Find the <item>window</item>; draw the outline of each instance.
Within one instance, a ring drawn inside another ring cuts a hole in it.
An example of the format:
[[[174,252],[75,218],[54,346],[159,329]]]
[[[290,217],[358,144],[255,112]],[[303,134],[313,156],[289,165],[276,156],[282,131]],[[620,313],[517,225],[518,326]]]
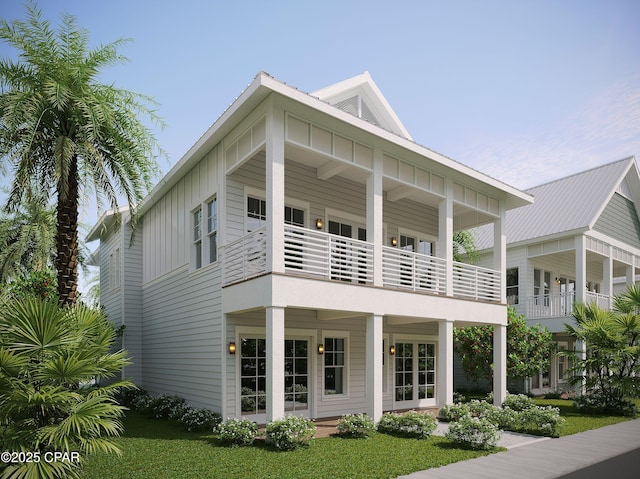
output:
[[[121,278],[121,256],[120,247],[114,249],[111,253],[109,257],[109,284],[110,290],[114,290],[120,288]]]
[[[266,408],[266,340],[263,338],[241,338],[240,342],[241,370],[241,413],[244,415],[250,415],[264,413]]]
[[[248,196],[247,199],[247,232],[250,233],[260,228],[266,224],[266,201],[264,200]]]
[[[217,261],[217,200],[218,199],[214,198],[207,203],[208,216],[207,228],[209,247],[209,262],[212,263]]]
[[[346,378],[345,369],[345,338],[326,337],[324,341],[325,350],[324,355],[324,395],[340,395],[345,394],[345,382]]]
[[[551,273],[547,271],[543,271],[538,269],[534,269],[534,293],[536,305],[540,305],[549,306],[550,302],[550,291]]]
[[[557,343],[558,354],[557,357],[557,382],[564,382],[567,370],[567,357],[562,354],[568,350],[568,342],[562,341]]]
[[[519,303],[519,272],[517,267],[513,268],[508,268],[506,274],[506,279],[507,289],[506,287],[507,304],[511,305],[515,305]]]
[[[198,208],[193,214],[193,230],[194,252],[194,260],[195,268],[197,269],[201,268],[202,264],[202,209]]]
[[[404,234],[400,234],[400,248],[407,251],[414,252],[431,256],[435,254],[435,248],[434,242],[417,236],[411,236]]]
[[[304,210],[295,207],[285,206],[285,224],[297,226],[304,227]]]

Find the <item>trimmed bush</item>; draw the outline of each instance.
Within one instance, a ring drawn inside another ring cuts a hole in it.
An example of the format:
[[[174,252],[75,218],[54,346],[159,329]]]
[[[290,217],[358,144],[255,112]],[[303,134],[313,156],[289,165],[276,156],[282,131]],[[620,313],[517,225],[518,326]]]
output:
[[[456,403],[452,404],[446,405],[439,410],[438,417],[441,421],[448,422],[456,421],[465,416],[470,415],[470,411],[468,406],[464,403]]]
[[[367,438],[373,434],[376,430],[374,421],[367,414],[355,414],[351,415],[346,415],[340,418],[337,427],[338,434],[343,437],[358,438]]]
[[[257,424],[247,419],[239,419],[231,418],[220,424],[217,428],[218,439],[224,444],[231,446],[248,446],[252,445],[258,432]]]
[[[632,402],[628,400],[613,398],[604,394],[595,392],[589,394],[578,396],[574,399],[574,406],[582,413],[604,415],[619,415],[631,417],[635,416],[638,411],[637,406]]]
[[[185,400],[177,395],[172,395],[164,394],[159,396],[151,398],[150,404],[148,405],[149,413],[158,419],[169,419],[174,410],[182,408],[185,404]]]
[[[506,430],[516,431],[521,427],[522,421],[522,413],[509,408],[494,407],[486,416],[482,417],[488,420],[499,429]]]
[[[282,419],[273,421],[268,423],[265,430],[267,443],[273,444],[277,450],[286,451],[297,449],[305,444],[315,436],[316,428],[312,421],[298,416],[288,416]]]
[[[558,437],[561,430],[564,425],[565,421],[560,415],[559,409],[550,406],[544,407],[536,406],[521,412],[521,427],[524,432],[539,432],[546,436]]]
[[[427,438],[437,428],[437,421],[435,417],[428,413],[421,413],[414,411],[410,411],[402,414],[392,413],[384,413],[377,426],[378,431],[387,434],[418,438]]]
[[[471,416],[476,417],[483,417],[489,415],[493,412],[494,408],[493,404],[490,403],[484,400],[473,400],[467,404]]]
[[[208,409],[204,408],[198,409],[187,406],[183,411],[181,416],[176,421],[183,426],[188,431],[212,431],[216,429],[221,422],[221,416],[218,414]]]
[[[460,445],[474,449],[488,450],[495,447],[500,437],[500,432],[496,426],[486,419],[477,417],[465,416],[459,420],[450,424],[449,429],[445,437]]]
[[[122,406],[129,408],[135,409],[134,404],[137,399],[142,396],[148,396],[148,395],[145,389],[134,387],[129,387],[127,388],[119,388],[116,394],[114,395],[114,399]]]
[[[533,400],[525,394],[508,394],[505,400],[502,404],[502,408],[508,408],[518,412],[526,410],[535,407]]]

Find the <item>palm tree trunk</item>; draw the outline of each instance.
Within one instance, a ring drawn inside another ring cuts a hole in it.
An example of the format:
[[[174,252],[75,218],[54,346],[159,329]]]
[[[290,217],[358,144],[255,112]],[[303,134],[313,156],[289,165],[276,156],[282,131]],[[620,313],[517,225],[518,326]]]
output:
[[[56,247],[57,251],[56,261],[59,301],[61,305],[75,304],[77,300],[78,275],[77,271],[78,263],[78,168],[77,157],[74,155],[70,163],[67,181],[68,190],[65,192],[58,188],[57,216]]]

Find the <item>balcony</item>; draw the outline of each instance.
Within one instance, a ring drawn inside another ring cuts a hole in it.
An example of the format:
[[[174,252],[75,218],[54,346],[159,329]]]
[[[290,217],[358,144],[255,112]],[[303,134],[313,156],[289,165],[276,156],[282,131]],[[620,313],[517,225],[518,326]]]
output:
[[[284,231],[284,262],[286,274],[326,280],[366,285],[374,285],[374,247],[372,243],[290,225],[286,225]],[[390,247],[382,246],[382,284],[384,288],[441,295],[447,295],[447,267],[444,259]],[[222,249],[223,267],[223,285],[226,286],[268,273],[267,269],[266,228],[263,227],[228,244]],[[501,295],[501,274],[497,271],[454,261],[452,275],[452,292],[455,297],[486,301],[499,302]]]
[[[566,292],[568,293],[539,295],[526,298],[526,311],[525,315],[527,319],[547,318],[558,317],[568,317],[572,316],[574,304],[576,300],[575,292]],[[586,291],[585,294],[585,303],[589,304],[594,302],[600,307],[604,309],[611,309],[611,297],[607,295]]]

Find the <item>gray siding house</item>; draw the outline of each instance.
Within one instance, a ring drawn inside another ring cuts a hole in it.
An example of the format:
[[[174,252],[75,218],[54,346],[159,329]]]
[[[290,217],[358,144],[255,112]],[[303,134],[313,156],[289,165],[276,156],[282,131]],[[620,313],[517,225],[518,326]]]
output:
[[[102,216],[87,238],[100,241],[101,301],[112,321],[126,326],[122,343],[134,360],[122,373],[153,394],[179,394],[195,406],[211,408],[226,417],[245,417],[261,422],[291,414],[320,418],[364,411],[377,420],[385,410],[444,405],[453,401],[453,328],[485,323],[494,326],[496,375],[493,386],[497,403],[505,397],[506,333],[506,261],[505,221],[507,210],[531,204],[531,196],[415,143],[367,72],[308,95],[261,72],[159,183],[139,207],[141,217],[132,245],[127,210],[119,223],[113,211]],[[454,232],[487,224],[494,244],[485,268],[453,261],[452,240]]]
[[[584,345],[574,343],[573,339],[565,333],[565,324],[572,322],[573,304],[577,301],[588,303],[595,302],[605,308],[611,308],[612,297],[633,283],[640,269],[640,178],[635,158],[631,157],[598,167],[526,190],[536,199],[533,204],[507,212],[507,248],[506,293],[507,301],[532,324],[539,324],[548,328],[554,335],[558,350],[584,350]],[[531,379],[527,387],[532,393],[559,392],[567,389],[566,358],[554,354],[550,369]],[[489,264],[493,242],[491,231],[484,226],[474,231],[479,249],[488,251],[486,257],[480,264]]]

